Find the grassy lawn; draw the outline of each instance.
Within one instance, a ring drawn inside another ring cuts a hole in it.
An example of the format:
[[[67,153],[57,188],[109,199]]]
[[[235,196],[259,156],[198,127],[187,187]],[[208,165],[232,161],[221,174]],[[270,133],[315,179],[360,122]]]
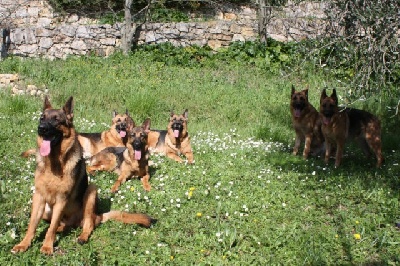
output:
[[[144,192],[140,181],[133,179],[122,185],[118,193],[113,194],[109,191],[116,178],[114,174],[102,173],[90,178],[99,188],[102,207],[137,212],[146,212],[159,222],[149,229],[112,222],[104,223],[94,231],[87,245],[76,244],[80,229],[58,235],[54,256],[41,255],[39,251],[48,225],[41,223],[31,248],[25,253],[14,255],[9,251],[24,236],[29,220],[35,162],[18,157],[22,151],[35,146],[37,124],[43,100],[30,96],[11,96],[10,90],[2,89],[0,103],[0,209],[0,265],[144,265],[150,263],[164,265],[328,265],[395,265],[400,263],[400,232],[395,223],[400,222],[399,189],[400,130],[393,125],[398,125],[398,117],[383,102],[369,105],[370,111],[377,112],[382,119],[385,163],[382,169],[375,169],[375,160],[365,158],[357,146],[347,146],[342,166],[335,170],[332,160],[328,166],[319,158],[312,158],[306,161],[291,154],[294,138],[288,105],[291,85],[303,86],[310,84],[310,101],[318,108],[321,85],[335,83],[314,71],[299,71],[288,76],[272,74],[258,68],[218,62],[214,66],[194,68],[170,66],[133,55],[126,58],[115,56],[107,59],[95,58],[72,58],[65,61],[25,60],[10,59],[0,63],[0,73],[19,73],[27,82],[48,87],[53,106],[60,108],[71,94],[75,99],[74,120],[76,129],[81,132],[98,132],[109,128],[113,109],[123,113],[127,108],[136,122],[141,123],[150,116],[152,129],[165,129],[171,109],[178,113],[189,110],[189,128],[195,159],[195,165],[178,164],[163,157],[153,156],[151,192]]]

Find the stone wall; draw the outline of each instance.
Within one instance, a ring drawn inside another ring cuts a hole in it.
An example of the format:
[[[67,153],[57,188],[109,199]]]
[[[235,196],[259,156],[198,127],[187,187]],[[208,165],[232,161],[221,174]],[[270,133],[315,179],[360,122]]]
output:
[[[65,17],[55,14],[45,1],[29,0],[0,0],[0,28],[11,29],[3,33],[2,55],[11,54],[28,57],[64,58],[69,55],[84,55],[90,53],[107,56],[121,46],[122,24],[108,25],[98,25],[97,21],[72,15]],[[223,10],[216,13],[215,20],[206,22],[172,23],[148,23],[137,27],[135,42],[139,44],[148,44],[168,42],[178,46],[185,46],[196,45],[203,46],[207,45],[214,49],[227,46],[234,41],[241,41],[256,40],[258,36],[258,22],[256,10],[246,7],[242,7],[235,10]],[[275,9],[267,30],[269,36],[280,41],[289,41],[315,37],[323,32],[323,4],[310,2],[299,5],[289,5],[285,8]]]

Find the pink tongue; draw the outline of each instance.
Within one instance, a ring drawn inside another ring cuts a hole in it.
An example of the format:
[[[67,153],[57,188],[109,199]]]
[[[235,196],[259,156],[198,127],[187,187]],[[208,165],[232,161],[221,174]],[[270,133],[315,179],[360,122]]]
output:
[[[295,117],[300,117],[301,111],[300,109],[295,109]]]
[[[141,151],[139,150],[140,151],[135,150],[134,153],[135,160],[140,160],[141,158]]]
[[[323,118],[324,125],[325,123],[326,125],[330,123],[330,118],[324,117]]]
[[[179,136],[179,130],[174,130],[174,134],[175,138],[178,138]]]
[[[40,146],[40,154],[43,156],[48,156],[50,153],[51,149],[50,145],[50,141],[48,140],[43,140],[41,145]]]
[[[124,138],[126,135],[126,131],[122,131],[121,129],[120,133],[119,133],[121,138]]]

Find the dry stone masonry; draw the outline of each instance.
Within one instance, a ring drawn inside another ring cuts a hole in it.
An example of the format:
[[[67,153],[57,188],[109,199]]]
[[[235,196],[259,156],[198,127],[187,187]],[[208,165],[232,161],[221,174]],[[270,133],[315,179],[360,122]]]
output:
[[[36,85],[30,84],[26,84],[26,82],[20,78],[21,77],[17,74],[0,74],[0,89],[10,89],[12,95],[21,95],[25,94],[33,96],[42,96],[47,93],[48,93],[48,89],[44,86],[38,87]]]
[[[65,58],[69,55],[79,55],[94,54],[106,56],[120,48],[123,24],[108,25],[108,24],[100,25],[94,20],[73,15],[63,17],[53,12],[51,8],[46,1],[30,0],[0,0],[0,29],[3,34],[2,55],[10,54],[28,57]],[[252,41],[258,39],[258,22],[256,10],[248,7],[243,7],[239,9],[219,12],[213,21],[180,23],[149,23],[138,26],[139,35],[135,42],[139,44],[153,44],[169,42],[177,46],[187,46],[194,45],[203,46],[207,45],[214,49],[226,46],[235,41]],[[295,5],[275,10],[267,31],[269,36],[280,41],[289,41],[315,37],[323,32],[323,12],[324,4],[320,2],[306,2],[299,5]]]

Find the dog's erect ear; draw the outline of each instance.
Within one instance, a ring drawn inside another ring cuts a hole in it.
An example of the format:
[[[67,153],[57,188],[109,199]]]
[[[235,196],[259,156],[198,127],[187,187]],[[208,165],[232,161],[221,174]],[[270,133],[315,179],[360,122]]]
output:
[[[116,110],[115,111],[114,109],[112,114],[113,118],[117,116],[118,114]]]
[[[185,109],[185,110],[182,115],[187,121],[188,118],[188,109]]]
[[[72,122],[73,116],[73,97],[71,96],[67,101],[63,108],[63,110],[67,117],[67,121],[68,119],[71,123]]]
[[[326,89],[322,89],[324,90],[322,91],[320,101],[324,100],[327,96],[328,97],[326,93]]]
[[[307,99],[308,99],[308,96],[309,86],[308,84],[304,90],[303,90]]]
[[[43,111],[48,110],[46,109],[50,109],[52,108],[51,104],[47,95],[46,95],[44,100]]]
[[[338,105],[338,100],[337,96],[336,89],[333,89],[333,91],[330,97],[335,101],[336,105]]]
[[[148,118],[143,122],[142,127],[146,133],[147,135],[150,131],[150,118]]]
[[[293,95],[296,91],[295,92],[295,87],[292,83],[291,92],[291,96],[293,96]]]
[[[127,124],[127,131],[132,132],[133,132],[133,130],[135,127],[136,126],[134,121],[132,120],[134,119],[129,119],[128,117]]]

